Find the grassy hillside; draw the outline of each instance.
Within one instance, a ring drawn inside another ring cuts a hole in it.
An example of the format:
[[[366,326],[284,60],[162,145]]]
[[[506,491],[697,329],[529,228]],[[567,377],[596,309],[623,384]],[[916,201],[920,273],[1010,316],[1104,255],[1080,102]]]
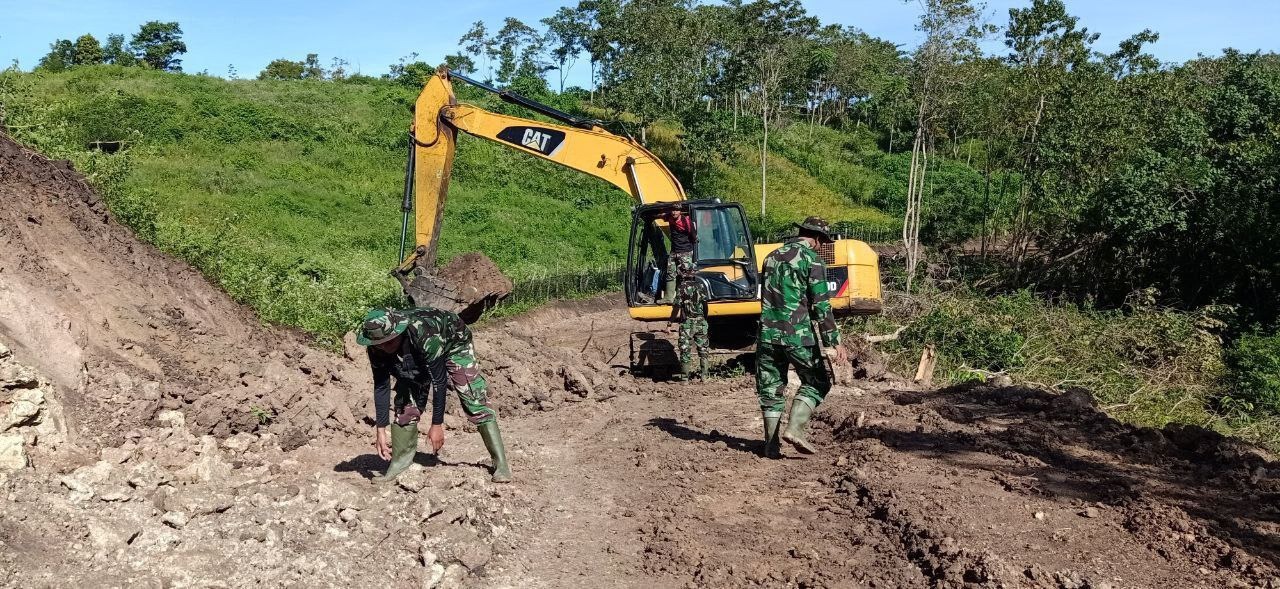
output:
[[[367,306],[395,301],[400,292],[386,271],[396,263],[406,131],[416,90],[381,81],[335,82],[231,80],[100,65],[56,74],[3,73],[0,83],[5,125],[13,136],[55,157],[72,159],[105,193],[114,212],[149,241],[190,261],[267,320],[294,325],[326,337],[338,336]],[[631,202],[627,195],[602,182],[475,138],[460,139],[441,247],[443,259],[464,251],[483,250],[515,279],[565,272],[624,259]],[[808,214],[872,225],[892,225],[892,219],[864,204],[868,184],[854,186],[837,162],[796,164],[780,153],[770,158],[769,226],[786,224]],[[758,153],[744,145],[740,162],[719,165],[698,187],[698,192],[742,201],[754,215],[759,209]],[[124,140],[128,148],[114,156],[87,150],[87,144],[104,140]],[[824,130],[827,141],[843,141]]]

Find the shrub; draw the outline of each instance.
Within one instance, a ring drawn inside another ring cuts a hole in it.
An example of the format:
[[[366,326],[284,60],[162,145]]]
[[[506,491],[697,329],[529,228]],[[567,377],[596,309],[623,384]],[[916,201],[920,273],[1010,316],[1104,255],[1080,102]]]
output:
[[[1280,333],[1268,335],[1256,334],[1243,335],[1228,352],[1231,390],[1221,399],[1224,408],[1250,415],[1280,415]]]
[[[888,295],[886,315],[908,326],[899,341],[887,345],[895,371],[911,374],[924,344],[935,344],[938,356],[938,381],[943,384],[972,379],[975,371],[1005,371],[1016,380],[1053,388],[1084,387],[1119,417],[1143,425],[1161,426],[1172,421],[1228,427],[1212,409],[1212,400],[1219,390],[1223,371],[1221,344],[1215,335],[1202,328],[1201,314],[1154,308],[1135,309],[1125,313],[1049,303],[1027,291],[994,296],[963,289],[949,292],[926,291],[910,298]]]

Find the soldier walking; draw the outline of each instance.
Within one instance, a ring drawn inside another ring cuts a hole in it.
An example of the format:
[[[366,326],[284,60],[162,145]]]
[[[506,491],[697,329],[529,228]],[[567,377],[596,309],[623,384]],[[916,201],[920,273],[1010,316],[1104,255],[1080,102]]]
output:
[[[680,323],[678,341],[681,371],[676,380],[686,380],[692,378],[696,360],[701,380],[706,381],[708,377],[709,361],[709,347],[707,313],[708,289],[705,281],[696,275],[696,266],[690,258],[684,258],[678,267],[679,281],[676,290],[676,303],[673,307],[672,320]]]
[[[414,462],[418,441],[418,423],[426,402],[426,387],[434,385],[432,416],[428,437],[437,453],[444,443],[445,381],[456,394],[469,420],[476,425],[493,462],[492,482],[503,483],[512,481],[497,420],[497,413],[487,402],[487,384],[480,372],[475,356],[471,331],[457,314],[433,308],[415,308],[406,310],[374,309],[367,313],[358,333],[357,342],[366,347],[373,374],[375,415],[375,443],[379,456],[391,460],[386,472],[375,480],[382,482],[391,481]],[[391,423],[389,416],[391,376],[395,377],[395,422]]]
[[[799,234],[768,255],[763,262],[762,301],[756,358],[756,386],[764,423],[765,457],[780,457],[779,426],[784,407],[788,365],[794,368],[802,384],[792,402],[786,429],[780,436],[803,454],[813,454],[817,450],[807,439],[806,426],[813,412],[829,392],[832,383],[824,362],[823,353],[841,363],[847,359],[832,313],[824,265],[817,251],[818,244],[832,242],[828,222],[812,215],[798,224]]]

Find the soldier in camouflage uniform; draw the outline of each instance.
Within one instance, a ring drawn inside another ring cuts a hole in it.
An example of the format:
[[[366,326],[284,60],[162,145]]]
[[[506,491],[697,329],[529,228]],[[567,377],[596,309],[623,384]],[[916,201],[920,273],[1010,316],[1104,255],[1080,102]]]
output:
[[[698,361],[700,378],[707,381],[709,365],[709,348],[707,315],[707,303],[709,296],[705,281],[696,275],[696,266],[690,258],[683,258],[678,268],[679,281],[676,290],[676,303],[673,307],[672,321],[680,321],[678,344],[681,366],[681,373],[677,376],[677,380],[685,380],[692,377],[694,371],[695,353]]]
[[[818,244],[832,242],[829,225],[819,217],[810,217],[798,225],[799,236],[788,241],[766,257],[763,263],[762,302],[756,359],[757,392],[763,416],[767,457],[780,457],[778,429],[784,407],[788,365],[793,366],[802,384],[792,402],[786,430],[780,437],[805,454],[815,453],[816,449],[807,439],[805,428],[813,412],[831,388],[831,381],[823,357],[824,352],[843,362],[845,357],[831,308],[824,265],[816,249]]]
[[[696,229],[694,225],[692,216],[682,208],[676,208],[662,215],[669,225],[669,237],[671,241],[671,248],[668,257],[665,275],[665,287],[659,304],[672,304],[676,295],[679,271],[683,264],[691,264],[696,243]]]
[[[426,403],[425,388],[433,385],[432,423],[427,435],[437,453],[444,443],[443,421],[445,405],[445,384],[456,393],[469,420],[476,425],[491,456],[494,468],[493,482],[510,482],[511,475],[497,421],[497,412],[487,403],[487,384],[479,370],[469,328],[456,314],[433,308],[414,308],[405,310],[375,309],[368,312],[359,330],[357,342],[366,347],[373,374],[376,429],[375,444],[380,456],[391,461],[386,472],[376,480],[389,482],[412,464],[417,450],[418,434],[417,424]],[[391,376],[395,377],[395,423],[389,422]],[[390,447],[388,447],[388,426],[390,430]]]

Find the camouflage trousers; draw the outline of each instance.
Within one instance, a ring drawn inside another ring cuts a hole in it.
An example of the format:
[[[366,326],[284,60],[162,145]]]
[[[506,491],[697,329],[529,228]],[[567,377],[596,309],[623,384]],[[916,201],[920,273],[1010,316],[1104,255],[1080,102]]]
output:
[[[678,343],[679,357],[682,370],[685,374],[689,374],[700,368],[704,369],[708,367],[709,361],[709,350],[708,323],[705,317],[690,317],[681,322],[678,335]]]
[[[818,347],[796,347],[765,343],[761,343],[757,345],[756,360],[756,385],[760,406],[763,412],[772,415],[780,415],[785,407],[785,389],[787,384],[788,366],[794,367],[801,384],[797,394],[810,400],[816,408],[824,399],[832,385]]]
[[[471,423],[478,425],[497,421],[497,412],[488,404],[487,393],[487,383],[480,371],[474,352],[473,344],[468,341],[465,345],[460,346],[449,352],[446,361],[447,385],[457,396],[465,414]],[[426,408],[428,387],[417,383],[404,383],[397,381],[395,388],[394,406],[398,424],[403,425],[417,420],[415,413],[419,414]]]
[[[479,425],[497,421],[497,412],[488,404],[487,393],[487,383],[481,373],[475,355],[473,345],[469,337],[466,344],[450,352],[446,364],[448,384],[451,390],[457,394],[464,411],[472,424]]]
[[[692,253],[673,253],[668,256],[666,271],[666,276],[673,278],[679,276],[681,267],[693,267]]]

